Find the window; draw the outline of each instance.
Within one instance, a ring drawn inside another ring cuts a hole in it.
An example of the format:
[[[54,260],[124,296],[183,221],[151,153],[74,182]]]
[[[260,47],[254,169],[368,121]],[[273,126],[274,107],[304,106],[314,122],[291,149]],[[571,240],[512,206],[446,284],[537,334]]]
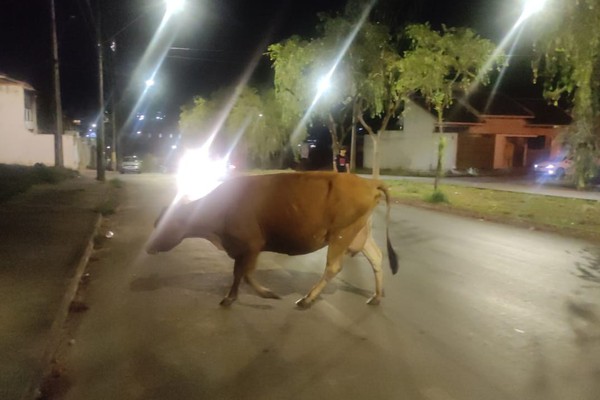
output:
[[[24,95],[24,120],[30,122],[34,121],[33,120],[34,112],[33,108],[34,104],[34,97],[32,92],[30,91],[25,90]]]
[[[546,137],[544,136],[538,136],[534,138],[529,138],[527,139],[527,143],[528,149],[535,150],[542,150],[545,148],[546,144]]]

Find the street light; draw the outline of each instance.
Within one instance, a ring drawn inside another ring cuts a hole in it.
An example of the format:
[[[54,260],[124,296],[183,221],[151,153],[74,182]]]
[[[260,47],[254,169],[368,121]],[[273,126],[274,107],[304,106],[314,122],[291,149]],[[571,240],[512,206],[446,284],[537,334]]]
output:
[[[524,18],[527,18],[532,15],[542,10],[545,4],[546,0],[528,0],[525,5],[524,7],[523,14]]]
[[[319,79],[317,83],[317,92],[315,96],[311,105],[310,109],[312,109],[325,92],[329,90],[331,86],[331,79],[337,63],[330,71]]]
[[[166,6],[166,16],[170,16],[183,10],[185,4],[185,0],[165,0]]]
[[[317,87],[319,95],[325,92],[331,87],[331,83],[330,74],[325,75],[327,76],[322,77],[319,81]]]
[[[151,79],[147,79],[145,82],[146,87],[149,88],[155,85],[155,82],[153,78],[149,78]]]
[[[520,25],[523,22],[534,14],[542,10],[547,0],[526,0],[521,15],[517,21],[516,26]]]

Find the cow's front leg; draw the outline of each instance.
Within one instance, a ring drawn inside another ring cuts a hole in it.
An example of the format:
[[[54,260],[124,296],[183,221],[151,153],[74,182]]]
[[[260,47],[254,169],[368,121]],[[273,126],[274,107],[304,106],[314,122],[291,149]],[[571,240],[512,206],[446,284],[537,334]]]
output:
[[[246,271],[254,269],[257,259],[258,253],[246,253],[236,257],[234,263],[234,272],[233,270],[234,277],[232,285],[227,295],[220,303],[220,305],[225,306],[230,306],[237,298],[239,285],[243,276],[245,275]]]

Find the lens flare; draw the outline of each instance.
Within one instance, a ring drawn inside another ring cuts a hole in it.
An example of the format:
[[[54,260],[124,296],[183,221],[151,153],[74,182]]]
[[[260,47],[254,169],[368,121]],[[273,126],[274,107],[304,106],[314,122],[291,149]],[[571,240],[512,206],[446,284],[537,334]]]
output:
[[[177,200],[193,201],[205,196],[221,184],[226,178],[229,170],[227,158],[214,157],[210,155],[209,146],[206,145],[200,148],[187,150],[182,157],[179,163],[177,174],[177,187],[178,189]]]

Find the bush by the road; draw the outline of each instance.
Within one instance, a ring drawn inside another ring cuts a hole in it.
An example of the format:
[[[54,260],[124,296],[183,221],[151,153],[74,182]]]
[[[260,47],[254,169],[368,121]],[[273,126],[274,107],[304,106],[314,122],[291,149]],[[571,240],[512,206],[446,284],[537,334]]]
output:
[[[32,185],[45,183],[50,184],[54,184],[77,176],[77,172],[69,169],[57,167],[48,167],[42,164],[37,164],[32,167],[19,165],[14,165],[0,164],[0,202],[3,202],[18,194],[27,191]]]

